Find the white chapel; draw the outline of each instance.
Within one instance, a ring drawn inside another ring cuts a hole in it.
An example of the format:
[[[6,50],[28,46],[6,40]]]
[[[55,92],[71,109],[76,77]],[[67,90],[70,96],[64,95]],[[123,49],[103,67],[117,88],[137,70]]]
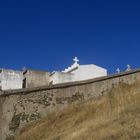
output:
[[[107,76],[107,70],[101,67],[94,65],[95,64],[81,65],[80,66],[79,61],[77,57],[76,57],[72,60],[74,61],[73,65],[72,65],[64,70],[65,71],[60,72],[56,71],[52,73],[51,72],[50,79],[50,83],[53,84],[57,84],[71,82],[86,80],[95,78],[105,76]]]

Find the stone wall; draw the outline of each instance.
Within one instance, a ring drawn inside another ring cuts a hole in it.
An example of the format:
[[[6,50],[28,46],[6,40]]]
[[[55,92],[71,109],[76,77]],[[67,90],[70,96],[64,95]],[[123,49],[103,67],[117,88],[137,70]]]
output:
[[[132,71],[119,74],[101,78],[95,79],[79,82],[70,83],[57,85],[54,85],[46,87],[42,87],[27,89],[16,90],[10,91],[5,91],[0,97],[0,115],[1,113],[0,120],[0,139],[3,140],[8,140],[8,138],[16,133],[21,128],[28,123],[39,119],[46,116],[48,113],[55,109],[62,109],[65,107],[74,103],[79,103],[91,98],[96,98],[103,95],[108,93],[111,89],[120,84],[120,83],[133,84],[135,81],[140,80],[140,70],[135,70],[137,71]]]
[[[26,70],[23,74],[23,87],[26,88],[30,88],[42,86],[48,86],[49,82],[49,77],[50,73],[45,71],[41,71],[31,70]]]
[[[2,100],[1,102],[2,99],[0,97],[0,140],[2,140],[2,125],[3,127],[2,122]]]

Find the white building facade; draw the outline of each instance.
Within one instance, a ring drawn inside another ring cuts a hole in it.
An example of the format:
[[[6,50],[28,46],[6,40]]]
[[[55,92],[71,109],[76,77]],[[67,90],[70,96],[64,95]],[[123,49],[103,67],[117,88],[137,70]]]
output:
[[[23,80],[23,76],[22,71],[17,71],[4,69],[0,69],[0,89],[3,90],[17,89],[21,89],[22,87]]]
[[[78,63],[79,61],[76,56],[73,60],[74,60],[74,64],[70,67],[69,67],[63,71],[61,72],[53,72],[50,76],[50,83],[53,84],[57,84],[70,82],[81,81],[95,78],[105,76],[107,76],[107,70],[101,67],[97,66],[93,64],[87,65],[79,65]]]

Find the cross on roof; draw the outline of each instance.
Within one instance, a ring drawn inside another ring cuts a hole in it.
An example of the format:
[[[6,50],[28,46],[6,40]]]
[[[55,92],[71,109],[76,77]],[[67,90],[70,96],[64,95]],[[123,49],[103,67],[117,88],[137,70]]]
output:
[[[75,64],[78,64],[79,61],[77,57],[76,56],[73,60]]]
[[[120,69],[118,67],[116,71],[118,72],[116,73],[120,73]]]
[[[126,71],[130,71],[131,69],[131,67],[128,63]]]

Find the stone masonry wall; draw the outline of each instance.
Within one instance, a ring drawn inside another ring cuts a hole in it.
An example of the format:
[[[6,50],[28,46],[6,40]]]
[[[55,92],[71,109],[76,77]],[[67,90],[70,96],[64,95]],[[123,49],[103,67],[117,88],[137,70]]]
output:
[[[2,106],[1,97],[0,100],[0,140],[2,140]]]
[[[48,113],[55,109],[62,109],[67,106],[72,104],[84,101],[90,98],[96,98],[103,95],[108,93],[111,89],[120,84],[120,83],[133,84],[135,81],[140,80],[140,70],[135,70],[137,71],[133,71],[120,74],[101,78],[84,81],[80,82],[63,84],[54,86],[29,89],[16,90],[12,91],[5,91],[0,97],[0,140],[8,140],[8,138],[16,133],[21,128],[28,123],[39,119],[46,116]]]

